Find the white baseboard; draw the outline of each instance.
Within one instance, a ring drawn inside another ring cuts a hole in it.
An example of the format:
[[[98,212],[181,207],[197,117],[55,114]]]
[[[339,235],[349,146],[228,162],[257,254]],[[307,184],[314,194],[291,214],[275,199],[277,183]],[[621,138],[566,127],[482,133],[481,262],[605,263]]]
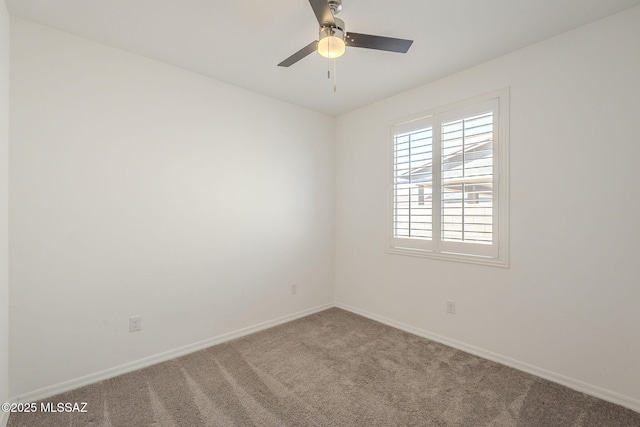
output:
[[[341,303],[336,303],[335,307],[343,309],[404,331],[457,349],[519,370],[598,398],[630,409],[640,413],[640,401],[584,382],[513,359],[458,341],[387,318]]]
[[[105,370],[26,393],[12,398],[11,402],[33,402],[81,387],[156,364],[200,350],[211,346],[225,342],[288,322],[334,307],[333,302],[281,317],[217,336],[198,342],[141,359]],[[0,423],[0,427],[6,426]]]
[[[10,402],[31,402],[43,399],[90,384],[140,369],[203,349],[316,313],[333,307],[337,307],[418,336],[429,339],[460,350],[519,370],[545,379],[598,398],[640,412],[640,401],[611,391],[495,353],[381,316],[341,303],[329,303],[323,305],[261,323],[172,350],[85,376],[47,387],[12,398]],[[0,427],[5,427],[8,420],[8,414],[0,412]]]

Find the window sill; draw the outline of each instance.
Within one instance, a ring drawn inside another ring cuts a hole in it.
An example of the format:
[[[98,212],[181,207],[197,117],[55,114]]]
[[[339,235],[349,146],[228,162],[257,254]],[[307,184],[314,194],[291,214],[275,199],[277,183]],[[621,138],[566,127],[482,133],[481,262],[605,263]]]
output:
[[[471,255],[463,254],[440,252],[435,252],[426,250],[407,248],[388,248],[385,252],[390,254],[410,256],[435,259],[439,260],[459,262],[498,267],[507,268],[509,267],[508,259],[505,257],[499,258],[495,258]]]

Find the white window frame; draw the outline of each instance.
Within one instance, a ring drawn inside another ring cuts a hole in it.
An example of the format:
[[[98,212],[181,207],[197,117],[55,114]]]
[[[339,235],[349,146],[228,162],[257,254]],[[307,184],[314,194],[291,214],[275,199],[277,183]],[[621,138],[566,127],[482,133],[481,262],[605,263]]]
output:
[[[509,87],[474,98],[393,121],[389,123],[390,154],[389,164],[388,237],[387,253],[423,257],[503,267],[509,267],[509,105]],[[492,243],[488,245],[477,245],[444,241],[440,239],[441,217],[441,127],[443,123],[459,118],[463,118],[480,111],[486,111],[488,106],[494,111],[493,146],[493,180]],[[394,165],[395,135],[419,129],[431,125],[433,137],[432,171],[433,187],[432,226],[434,231],[432,239],[420,238],[394,238]]]

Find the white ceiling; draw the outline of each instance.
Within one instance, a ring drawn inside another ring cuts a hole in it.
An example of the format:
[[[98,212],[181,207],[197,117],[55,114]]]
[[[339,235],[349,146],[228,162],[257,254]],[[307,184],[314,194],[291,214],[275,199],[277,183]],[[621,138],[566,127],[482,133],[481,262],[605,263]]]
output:
[[[328,61],[314,53],[289,68],[276,67],[278,63],[317,38],[317,20],[307,0],[281,0],[273,2],[256,0],[6,0],[9,12],[14,15],[173,65],[248,89],[332,115],[337,115],[456,72],[593,21],[640,4],[640,0],[420,0],[345,0],[339,17],[346,22],[347,31],[413,39],[414,44],[406,55],[350,47],[344,56],[337,60],[337,93],[327,78]]]

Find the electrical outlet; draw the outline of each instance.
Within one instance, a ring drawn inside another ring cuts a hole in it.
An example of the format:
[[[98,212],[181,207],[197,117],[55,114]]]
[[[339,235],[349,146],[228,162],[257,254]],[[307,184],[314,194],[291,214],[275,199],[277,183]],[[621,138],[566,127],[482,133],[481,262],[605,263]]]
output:
[[[297,284],[292,284],[291,287],[291,294],[297,294],[298,287]]]
[[[447,301],[447,313],[451,314],[455,314],[455,301]]]
[[[133,316],[129,318],[129,331],[132,332],[140,331],[142,328],[141,320],[141,316]]]

